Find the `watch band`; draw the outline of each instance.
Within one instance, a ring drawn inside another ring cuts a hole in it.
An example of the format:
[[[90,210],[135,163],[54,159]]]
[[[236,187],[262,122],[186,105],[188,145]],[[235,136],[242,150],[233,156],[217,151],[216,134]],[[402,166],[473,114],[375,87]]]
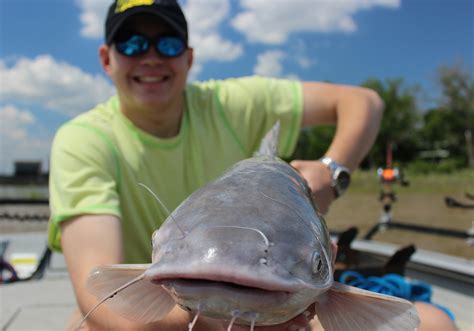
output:
[[[333,174],[340,165],[334,161],[334,160],[327,156],[325,156],[321,158],[320,161],[328,167],[332,174]]]
[[[329,157],[325,156],[319,160],[331,171],[331,185],[334,190],[336,198],[340,196],[345,192],[350,181],[350,175],[351,173],[349,169],[339,164]],[[345,180],[342,180],[341,174],[345,174]]]

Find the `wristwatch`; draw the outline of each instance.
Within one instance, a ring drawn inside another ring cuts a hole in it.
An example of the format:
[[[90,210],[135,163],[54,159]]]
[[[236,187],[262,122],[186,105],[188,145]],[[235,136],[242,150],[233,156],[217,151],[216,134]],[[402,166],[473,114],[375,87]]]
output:
[[[348,187],[350,183],[351,177],[351,173],[349,169],[339,164],[329,157],[325,156],[320,159],[323,164],[327,166],[331,173],[331,186],[334,190],[336,198],[337,198],[344,194]]]

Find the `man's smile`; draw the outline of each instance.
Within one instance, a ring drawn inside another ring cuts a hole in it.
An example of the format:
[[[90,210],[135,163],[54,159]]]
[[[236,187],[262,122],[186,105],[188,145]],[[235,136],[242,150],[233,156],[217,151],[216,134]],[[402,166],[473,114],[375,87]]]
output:
[[[168,75],[141,75],[139,76],[134,76],[133,79],[135,82],[142,83],[158,83],[166,81],[171,77]]]

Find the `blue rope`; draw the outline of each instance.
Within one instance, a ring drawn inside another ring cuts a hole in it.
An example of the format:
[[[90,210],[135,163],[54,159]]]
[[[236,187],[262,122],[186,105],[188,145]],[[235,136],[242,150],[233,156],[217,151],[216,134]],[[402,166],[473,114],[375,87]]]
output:
[[[342,283],[370,291],[394,296],[413,301],[419,301],[431,304],[445,312],[449,316],[451,320],[455,320],[454,314],[447,308],[441,305],[437,304],[431,302],[432,288],[428,283],[417,281],[409,282],[402,276],[395,274],[389,274],[379,277],[373,276],[365,277],[359,273],[354,271],[346,271],[341,274],[339,281]]]

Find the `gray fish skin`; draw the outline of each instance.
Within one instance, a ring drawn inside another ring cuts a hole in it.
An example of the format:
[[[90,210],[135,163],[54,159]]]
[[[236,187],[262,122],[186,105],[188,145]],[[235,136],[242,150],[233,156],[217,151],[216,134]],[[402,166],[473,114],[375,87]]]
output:
[[[179,206],[152,236],[152,264],[122,264],[101,266],[92,271],[86,286],[99,300],[98,304],[87,313],[84,320],[103,303],[123,317],[146,324],[165,318],[176,304],[197,314],[242,324],[271,325],[285,322],[303,312],[313,303],[319,321],[326,331],[413,330],[419,326],[419,319],[413,304],[403,299],[366,291],[332,281],[335,248],[331,243],[325,222],[313,204],[309,188],[297,171],[276,157],[276,144],[279,127],[278,122],[262,141],[259,156],[239,162],[221,177],[195,192]]]
[[[260,302],[250,294],[242,295],[244,288],[236,288],[221,295],[215,294],[212,298],[201,297],[212,288],[211,283],[184,282],[176,284],[169,280],[165,284],[180,305],[216,318],[230,319],[232,311],[251,316],[258,311],[257,323],[274,324],[281,323],[302,312],[316,297],[330,288],[333,282],[332,255],[328,231],[325,223],[314,207],[306,184],[297,171],[281,160],[262,156],[239,162],[223,176],[194,193],[175,210],[172,215],[153,236],[153,266],[146,271],[146,276],[157,282],[170,279],[208,280],[222,283],[214,284],[214,293],[223,288],[225,282],[274,292]],[[231,293],[238,296],[240,300],[229,302],[228,298]],[[178,230],[175,220],[183,232]],[[202,285],[202,291],[195,290]]]

